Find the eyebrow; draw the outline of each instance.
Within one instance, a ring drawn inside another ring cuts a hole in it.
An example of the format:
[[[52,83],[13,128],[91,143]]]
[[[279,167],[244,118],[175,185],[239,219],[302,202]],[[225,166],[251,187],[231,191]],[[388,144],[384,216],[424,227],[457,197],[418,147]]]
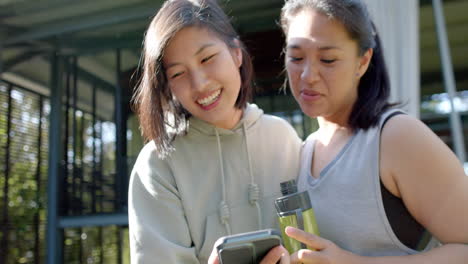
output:
[[[193,55],[197,55],[203,51],[203,50],[207,48],[216,45],[213,43],[206,43],[208,44],[204,44],[203,46],[198,49],[198,51]]]
[[[206,48],[216,45],[213,43],[208,43],[203,45],[193,54],[196,55],[197,55],[204,51]],[[166,66],[166,69],[168,69],[172,67],[181,64],[177,62],[174,63],[171,63]]]
[[[336,46],[321,46],[317,49],[322,50],[330,50],[337,49],[341,50],[339,49],[342,49]],[[287,48],[288,49],[298,50],[301,49],[300,45],[296,44],[290,44],[292,45],[288,45]]]

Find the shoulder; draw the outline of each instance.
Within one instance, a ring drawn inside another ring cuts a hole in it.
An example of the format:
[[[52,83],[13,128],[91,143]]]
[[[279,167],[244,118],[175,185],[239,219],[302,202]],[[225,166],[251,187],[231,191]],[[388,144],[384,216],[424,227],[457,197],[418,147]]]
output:
[[[165,181],[171,182],[174,181],[172,175],[171,170],[169,164],[168,157],[164,158],[161,156],[154,142],[150,141],[144,146],[140,152],[134,165],[132,171],[132,177],[138,177],[143,182],[150,183],[156,180],[165,178]]]
[[[460,162],[447,145],[422,122],[415,118],[407,115],[397,115],[390,119],[382,130],[380,159],[382,180],[389,191],[402,198],[403,202],[415,219],[428,229],[432,234],[443,242],[452,241],[462,241],[466,242],[468,238],[465,233],[459,231],[466,226],[468,215],[459,214],[467,210],[468,198],[468,181]],[[385,176],[388,181],[386,185]]]
[[[288,122],[284,119],[280,117],[271,115],[269,114],[263,114],[260,119],[260,123],[259,123],[263,128],[270,129],[274,129],[284,133],[293,133],[297,135],[296,131],[295,130],[289,122]]]
[[[161,156],[161,154],[157,149],[155,142],[151,140],[143,146],[143,147],[139,153],[136,161],[135,165],[141,165],[151,163],[157,161],[162,161],[163,159]]]
[[[270,141],[273,140],[279,143],[286,144],[290,146],[294,146],[298,147],[302,144],[302,140],[299,137],[296,131],[291,124],[284,119],[279,117],[266,114],[264,114],[259,121],[259,128],[263,136]]]
[[[386,185],[390,191],[395,190],[397,192],[391,192],[398,196],[403,195],[401,192],[402,184],[417,186],[418,182],[434,182],[439,177],[446,174],[457,175],[463,170],[457,158],[444,142],[421,121],[409,115],[396,115],[387,121],[381,132],[380,156],[381,174],[382,180],[391,186]]]
[[[445,145],[435,133],[420,120],[409,115],[401,114],[392,117],[386,122],[381,132],[381,146],[393,150],[406,150],[414,152],[420,150],[426,146],[435,144],[437,148],[446,147]]]
[[[409,115],[396,115],[389,119],[386,123],[381,132],[381,156],[395,162],[389,163],[393,166],[401,167],[396,164],[404,164],[403,161],[406,163],[412,161],[414,164],[424,157],[429,158],[433,156],[439,156],[438,152],[447,155],[452,156],[451,152],[442,140],[421,121]]]
[[[283,160],[286,156],[289,161],[298,159],[302,143],[302,139],[298,135],[295,129],[285,120],[279,117],[266,114],[263,114],[256,122],[254,126],[250,128],[247,136],[249,141],[256,149],[261,150],[264,156],[261,158],[269,157],[266,159],[274,159],[279,158]],[[292,166],[291,164],[287,166]]]

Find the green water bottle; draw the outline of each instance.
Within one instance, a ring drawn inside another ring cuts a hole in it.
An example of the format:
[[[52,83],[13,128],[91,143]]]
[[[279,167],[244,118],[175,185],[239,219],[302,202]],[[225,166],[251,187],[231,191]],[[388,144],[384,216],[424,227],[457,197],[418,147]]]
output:
[[[285,230],[286,226],[290,226],[298,228],[312,234],[319,235],[319,232],[309,195],[306,191],[298,193],[296,181],[294,180],[284,182],[280,183],[282,197],[277,198],[275,201],[275,205],[279,218],[279,222],[283,240],[283,244],[290,254],[291,254],[301,249],[306,248],[304,244],[286,235]]]

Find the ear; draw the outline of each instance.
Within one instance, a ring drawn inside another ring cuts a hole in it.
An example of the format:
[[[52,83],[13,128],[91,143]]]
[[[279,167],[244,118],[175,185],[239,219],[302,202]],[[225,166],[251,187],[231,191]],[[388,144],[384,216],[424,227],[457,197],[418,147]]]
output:
[[[373,50],[374,49],[370,48],[360,57],[359,62],[358,71],[355,75],[359,78],[363,76],[367,70],[369,66],[371,59],[373,55]]]
[[[240,41],[236,38],[235,37],[234,41],[237,47],[232,49],[232,53],[233,57],[235,63],[238,68],[242,65],[242,59],[243,59],[241,45]]]

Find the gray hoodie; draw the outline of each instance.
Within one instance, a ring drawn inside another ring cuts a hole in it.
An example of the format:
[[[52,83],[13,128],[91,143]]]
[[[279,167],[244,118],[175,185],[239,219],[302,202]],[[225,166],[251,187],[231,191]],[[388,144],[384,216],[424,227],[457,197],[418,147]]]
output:
[[[298,174],[301,142],[293,128],[285,121],[279,118],[267,115],[255,105],[248,105],[239,124],[231,130],[221,129],[193,117],[189,121],[189,130],[186,135],[178,136],[173,143],[175,150],[165,159],[159,158],[154,142],[149,143],[141,150],[132,172],[129,187],[129,223],[131,258],[132,263],[206,263],[215,242],[221,236],[267,228],[278,228],[273,200],[280,196],[279,183],[286,180],[295,179]]]

